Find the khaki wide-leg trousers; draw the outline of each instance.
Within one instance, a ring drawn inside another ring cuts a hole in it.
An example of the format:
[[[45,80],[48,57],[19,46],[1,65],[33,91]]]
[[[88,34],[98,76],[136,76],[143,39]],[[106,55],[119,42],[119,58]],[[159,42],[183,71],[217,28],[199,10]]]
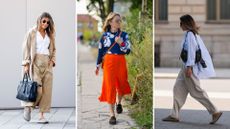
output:
[[[188,93],[190,93],[190,95],[202,104],[207,109],[210,114],[217,112],[217,109],[209,99],[208,95],[207,94],[200,86],[200,82],[198,78],[194,76],[194,74],[193,73],[191,77],[186,77],[185,70],[187,69],[183,67],[177,77],[176,82],[174,86],[173,93],[173,108],[171,114],[171,116],[175,118],[179,118],[179,112],[181,108],[184,104],[186,100]]]
[[[42,112],[48,112],[50,111],[51,101],[52,91],[53,75],[52,70],[52,66],[49,65],[49,56],[47,55],[36,54],[36,55],[32,69],[33,69],[33,80],[37,82],[39,86],[38,89],[38,95],[36,101],[37,102],[29,102],[21,101],[21,105],[24,106],[29,106],[33,107],[38,106],[41,113]]]

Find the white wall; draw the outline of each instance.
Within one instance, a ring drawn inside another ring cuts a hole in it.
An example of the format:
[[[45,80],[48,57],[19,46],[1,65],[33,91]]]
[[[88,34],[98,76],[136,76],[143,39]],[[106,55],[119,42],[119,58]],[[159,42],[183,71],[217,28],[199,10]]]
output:
[[[0,44],[1,48],[0,53],[0,101],[0,108],[9,108],[20,107],[20,102],[15,98],[17,86],[21,77],[21,72],[22,46],[22,42],[25,34],[27,30],[36,24],[37,17],[43,12],[45,11],[50,13],[55,23],[56,33],[56,37],[57,59],[56,66],[54,69],[54,80],[52,102],[52,107],[71,107],[75,106],[75,1],[73,0],[22,0],[18,1],[12,0],[0,0],[0,15],[1,19],[0,24]]]

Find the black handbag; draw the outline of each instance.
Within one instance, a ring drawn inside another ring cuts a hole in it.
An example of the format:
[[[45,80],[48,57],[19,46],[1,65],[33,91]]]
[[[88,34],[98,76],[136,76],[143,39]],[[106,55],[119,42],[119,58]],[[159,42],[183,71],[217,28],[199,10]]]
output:
[[[38,85],[37,82],[32,81],[30,78],[28,73],[25,73],[23,77],[23,80],[21,81],[20,82],[17,89],[17,93],[16,98],[20,100],[22,100],[28,102],[34,102],[36,101],[37,93],[37,89]]]
[[[197,63],[201,61],[202,59],[201,49],[199,47],[197,51],[196,49],[195,59],[195,63]],[[187,49],[186,51],[183,47],[180,55],[180,56],[183,62],[186,63],[187,62],[187,58],[188,54]]]
[[[207,67],[207,66],[205,62],[202,57],[201,50],[198,42],[197,39],[196,35],[194,35],[198,44],[198,50],[196,50],[195,57],[195,63],[200,63],[204,69],[205,68]],[[184,41],[182,50],[180,56],[183,62],[186,63],[187,62],[187,58],[188,54],[187,50],[184,49],[184,44],[185,44],[188,32],[187,31],[186,36],[185,41]]]

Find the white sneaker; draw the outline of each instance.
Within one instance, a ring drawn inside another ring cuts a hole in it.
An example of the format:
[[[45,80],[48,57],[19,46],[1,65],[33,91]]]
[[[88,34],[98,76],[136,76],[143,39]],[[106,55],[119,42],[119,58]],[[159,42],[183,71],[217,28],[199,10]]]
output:
[[[24,109],[24,113],[23,117],[26,121],[30,121],[31,119],[31,108],[29,107],[25,107]]]
[[[38,123],[43,124],[48,124],[50,122],[44,118],[40,118],[38,121]]]

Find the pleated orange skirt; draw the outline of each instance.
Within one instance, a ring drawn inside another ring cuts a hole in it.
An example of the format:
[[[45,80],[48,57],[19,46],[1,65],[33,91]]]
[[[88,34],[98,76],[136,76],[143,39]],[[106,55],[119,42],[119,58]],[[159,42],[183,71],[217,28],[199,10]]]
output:
[[[128,94],[132,93],[131,92],[130,86],[128,82],[127,68],[126,64],[126,60],[124,55],[120,55],[106,54],[104,58],[103,75],[103,79],[101,95],[98,99],[102,102],[106,102],[110,104],[115,104],[116,102],[116,96],[117,94],[122,96]]]

